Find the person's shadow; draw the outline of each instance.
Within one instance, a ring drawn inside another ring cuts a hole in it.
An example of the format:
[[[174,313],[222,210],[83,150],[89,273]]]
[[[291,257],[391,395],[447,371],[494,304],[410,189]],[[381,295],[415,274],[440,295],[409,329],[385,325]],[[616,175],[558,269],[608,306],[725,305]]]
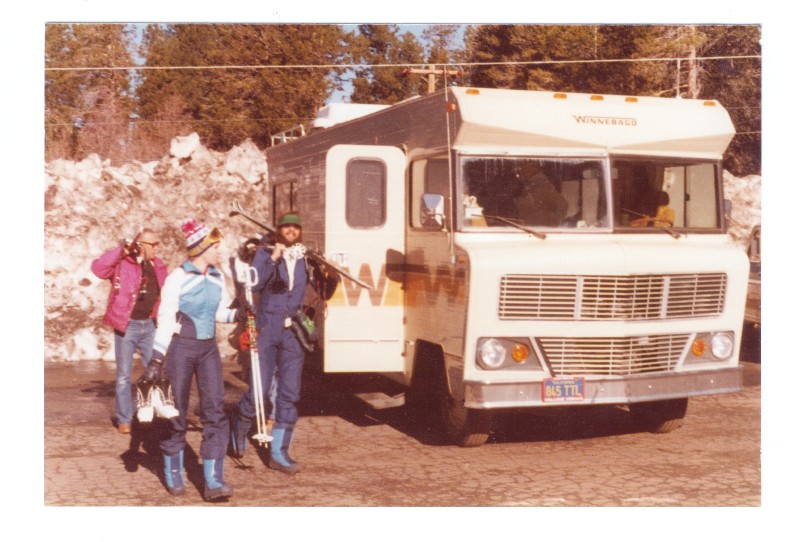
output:
[[[126,472],[137,472],[140,467],[145,468],[157,474],[161,461],[161,452],[158,443],[168,435],[167,419],[155,418],[151,423],[143,424],[134,419],[128,449],[120,455]]]
[[[148,470],[159,479],[166,491],[166,486],[163,474],[164,463],[159,443],[169,435],[169,424],[168,420],[156,417],[152,422],[145,424],[134,421],[129,445],[127,450],[120,455],[126,472],[137,472],[140,467]],[[188,443],[184,448],[184,469],[187,485],[192,483],[202,495],[204,485],[204,477],[202,464],[198,455]],[[187,431],[198,430],[190,421]]]

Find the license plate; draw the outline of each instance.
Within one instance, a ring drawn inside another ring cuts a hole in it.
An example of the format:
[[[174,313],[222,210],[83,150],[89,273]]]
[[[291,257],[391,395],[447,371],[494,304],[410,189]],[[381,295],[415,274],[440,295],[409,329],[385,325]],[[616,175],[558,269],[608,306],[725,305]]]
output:
[[[542,386],[542,398],[544,402],[562,402],[583,401],[585,398],[585,379],[582,377],[558,377],[556,378],[548,378],[543,381]]]

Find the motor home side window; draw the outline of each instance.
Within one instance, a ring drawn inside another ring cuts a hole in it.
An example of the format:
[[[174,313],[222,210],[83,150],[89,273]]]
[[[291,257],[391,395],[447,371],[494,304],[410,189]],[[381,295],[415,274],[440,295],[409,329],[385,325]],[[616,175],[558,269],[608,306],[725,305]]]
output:
[[[560,158],[461,156],[459,161],[461,177],[462,228],[508,228],[517,225],[540,229],[555,228],[608,228],[608,197],[604,175],[605,167],[600,159]]]
[[[371,159],[356,159],[348,162],[346,177],[346,205],[345,213],[347,224],[353,229],[372,229],[382,227],[386,220],[386,185],[387,181],[386,166],[382,161]]]
[[[431,230],[443,230],[450,215],[450,180],[448,161],[446,157],[425,159],[413,161],[410,168],[411,204],[411,224],[413,228]],[[428,207],[428,212],[424,212],[424,207]]]
[[[645,159],[616,159],[611,160],[611,175],[615,203],[614,210],[614,225],[620,229],[629,229],[651,233],[660,229],[685,229],[718,231],[721,227],[721,218],[718,171],[716,163],[707,161],[691,161],[661,158]]]

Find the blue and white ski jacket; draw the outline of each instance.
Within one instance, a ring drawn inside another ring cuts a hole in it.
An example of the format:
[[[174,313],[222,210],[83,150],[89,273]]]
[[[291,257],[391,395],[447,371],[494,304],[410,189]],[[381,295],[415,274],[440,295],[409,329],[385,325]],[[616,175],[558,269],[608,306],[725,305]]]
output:
[[[226,288],[224,278],[220,270],[210,265],[205,273],[201,273],[199,269],[188,260],[168,275],[161,291],[161,302],[158,313],[158,324],[155,335],[154,350],[166,354],[173,335],[178,334],[202,340],[215,339],[215,322],[230,323],[234,322],[236,310],[228,308],[231,300]]]

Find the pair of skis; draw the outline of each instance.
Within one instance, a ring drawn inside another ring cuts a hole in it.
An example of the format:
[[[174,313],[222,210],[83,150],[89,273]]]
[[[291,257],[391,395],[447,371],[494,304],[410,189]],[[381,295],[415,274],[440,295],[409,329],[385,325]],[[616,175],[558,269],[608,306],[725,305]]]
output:
[[[263,387],[257,343],[257,330],[254,315],[248,311],[247,318],[247,329],[249,336],[249,345],[251,360],[252,393],[256,415],[256,434],[252,436],[262,447],[274,439],[269,435],[268,422],[265,412]],[[253,307],[253,287],[257,282],[257,270],[243,261],[237,256],[234,261],[234,268],[237,275],[237,279],[245,288],[245,295],[248,306]]]

